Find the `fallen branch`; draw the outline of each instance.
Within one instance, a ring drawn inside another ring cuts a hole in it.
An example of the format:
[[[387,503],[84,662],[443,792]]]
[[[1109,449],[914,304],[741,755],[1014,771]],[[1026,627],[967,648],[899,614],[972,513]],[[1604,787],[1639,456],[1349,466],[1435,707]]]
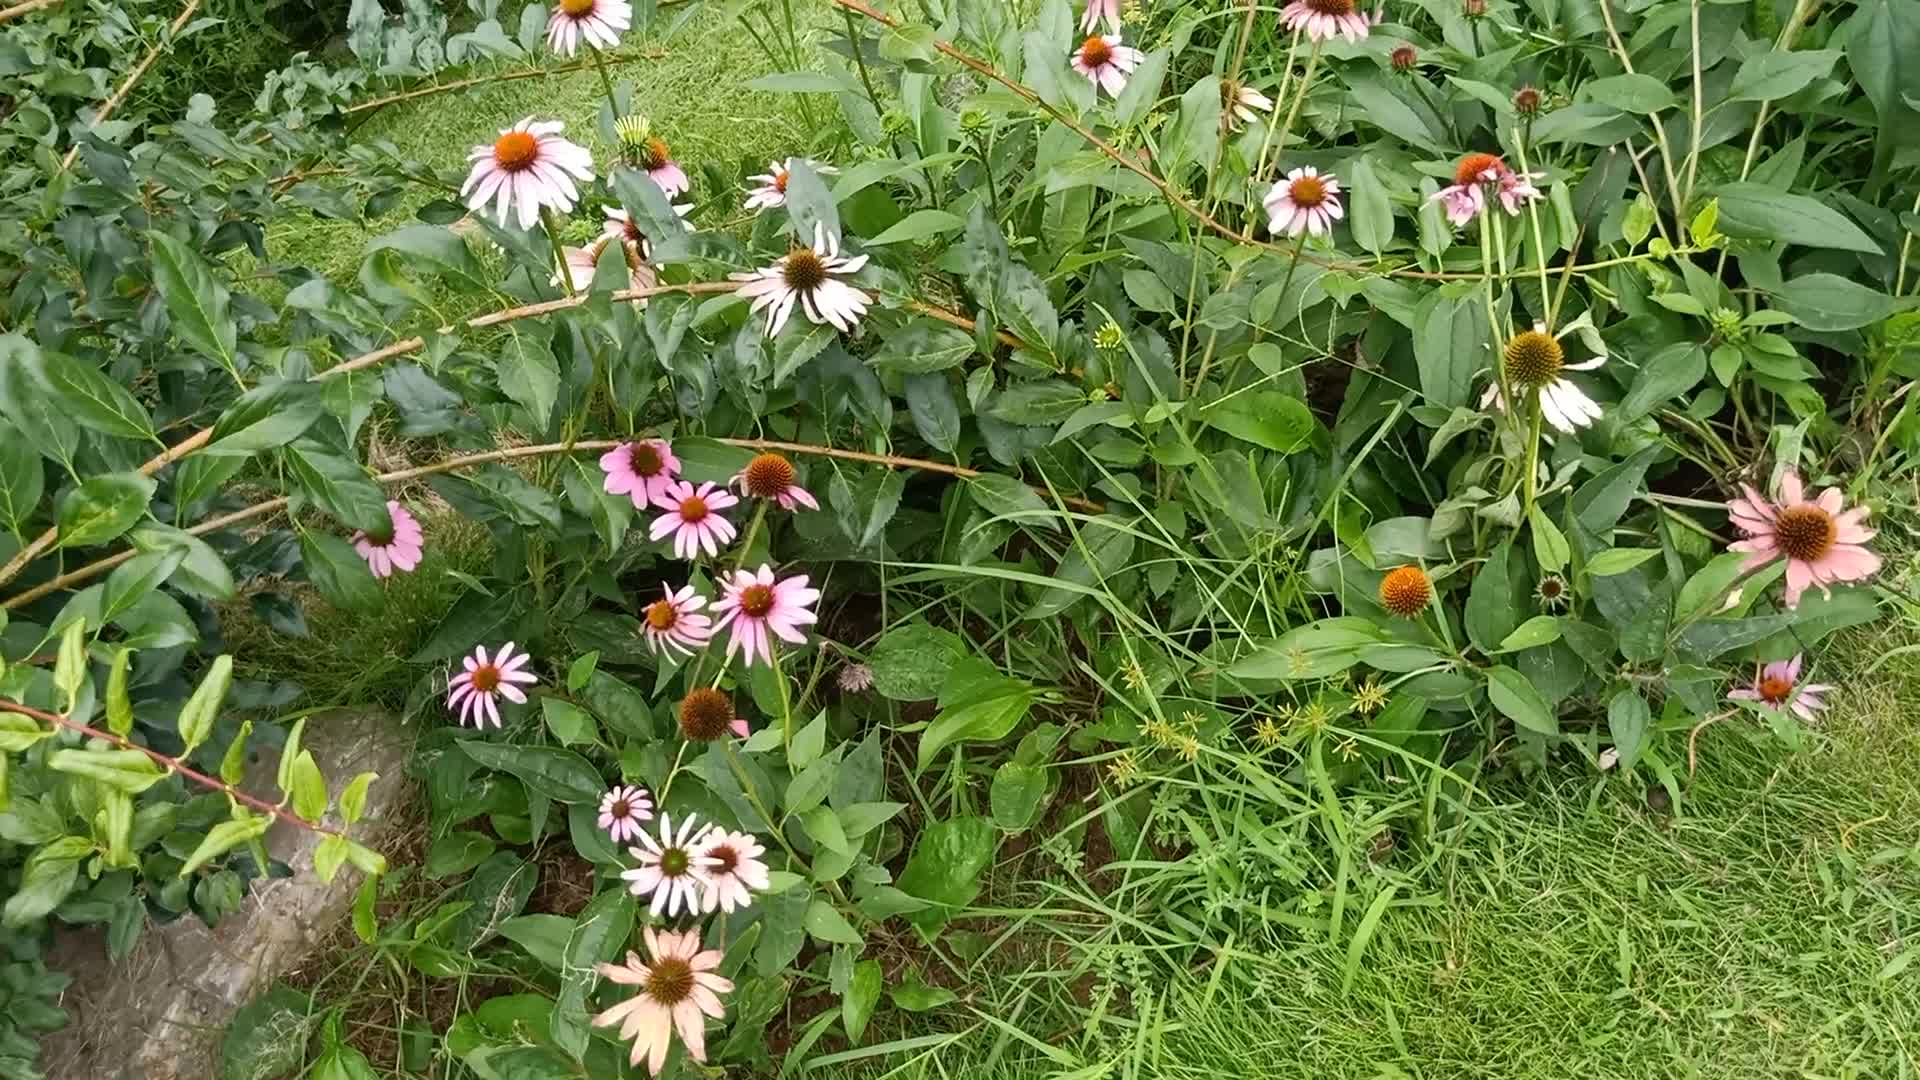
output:
[[[172,22],[162,40],[154,45],[95,114],[89,125],[90,128],[108,120],[124,101],[133,88],[153,65],[163,51],[167,49],[199,7],[201,0],[189,0],[185,6]],[[77,140],[60,162],[63,171],[71,168],[79,152],[79,144]]]
[[[0,10],[0,24],[44,8],[52,7],[62,2],[62,0],[24,0],[22,2]]]
[[[525,69],[487,76],[478,76],[446,83],[431,84],[352,104],[343,110],[343,115],[351,116],[360,112],[374,110],[393,104],[480,85],[565,74],[595,68],[596,61],[589,59],[551,67]],[[669,54],[664,50],[643,50],[637,53],[615,54],[604,57],[604,62],[611,68],[639,60],[662,60]]]

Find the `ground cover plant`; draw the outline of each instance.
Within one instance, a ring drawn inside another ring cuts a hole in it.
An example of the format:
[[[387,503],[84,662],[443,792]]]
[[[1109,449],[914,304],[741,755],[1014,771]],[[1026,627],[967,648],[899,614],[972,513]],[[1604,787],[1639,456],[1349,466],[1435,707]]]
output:
[[[8,986],[36,1003],[60,988],[33,960],[48,919],[103,925],[122,954],[152,919],[221,918],[263,874],[366,871],[352,926],[367,959],[275,1007],[310,1019],[317,1075],[605,1076],[894,1062],[984,1031],[995,1051],[1095,1069],[1022,1026],[1061,991],[1098,1017],[1152,1007],[1135,991],[1245,949],[1338,945],[1342,994],[1362,978],[1370,945],[1504,792],[1577,769],[1684,814],[1702,740],[1733,729],[1797,749],[1834,699],[1828,637],[1878,618],[1891,584],[1874,518],[1912,450],[1914,168],[1920,4],[1494,3],[1211,5],[566,3],[351,9],[339,47],[291,58],[249,103],[128,104],[196,11],[145,16],[145,37],[60,32],[95,16],[55,6],[8,23],[7,333],[0,337],[0,647],[1,855],[19,940]],[[401,867],[351,837],[371,776],[327,780],[300,746],[315,706],[380,694],[418,728],[424,815]],[[746,88],[791,105],[781,145],[726,150],[631,68],[694,19],[724,28],[765,72]],[[367,114],[428,97],[467,111],[560,69],[599,89],[586,122],[516,109],[454,148],[359,131]],[[224,641],[283,656],[321,625],[407,627],[432,624],[346,685],[302,685]],[[379,1047],[356,1045],[352,989],[375,977],[459,987],[447,1014],[387,1022]],[[333,833],[313,867],[273,867],[256,840],[278,818]],[[280,744],[279,805],[240,792],[249,738]],[[6,1068],[32,1075],[30,1032],[60,1021],[43,1005],[13,1013]],[[983,976],[1034,989],[978,1009],[961,992]]]

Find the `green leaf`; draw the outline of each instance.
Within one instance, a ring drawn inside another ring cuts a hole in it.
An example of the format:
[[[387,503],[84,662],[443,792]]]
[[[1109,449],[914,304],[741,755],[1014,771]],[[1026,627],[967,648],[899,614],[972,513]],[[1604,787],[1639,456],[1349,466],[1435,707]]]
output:
[[[137,472],[122,472],[91,476],[62,497],[58,510],[59,546],[65,548],[93,546],[117,538],[143,518],[156,487],[152,479]]]
[[[1392,243],[1394,228],[1392,208],[1385,189],[1375,174],[1370,158],[1364,155],[1353,162],[1350,171],[1352,194],[1351,214],[1349,221],[1356,242],[1377,256]]]
[[[93,750],[68,749],[56,751],[48,757],[47,765],[56,770],[90,778],[131,794],[136,794],[147,789],[166,775],[153,760],[139,749]]]
[[[198,253],[165,233],[156,230],[147,233],[152,246],[154,281],[167,305],[174,333],[191,347],[230,370],[237,370],[236,325],[230,313],[230,293],[216,278]]]
[[[856,946],[864,946],[864,940],[835,906],[823,898],[817,897],[812,900],[805,914],[803,923],[807,931],[816,939],[823,942]]]
[[[866,361],[877,369],[905,374],[929,374],[958,366],[977,351],[973,337],[957,328],[922,317],[911,321],[887,336]]]
[[[252,731],[253,721],[249,720],[243,721],[222,758],[219,776],[225,782],[232,785],[239,785],[245,778],[247,759],[247,743]]]
[[[952,453],[961,434],[962,419],[957,400],[948,377],[940,373],[908,374],[902,380],[904,393],[916,431],[933,448],[943,453]]]
[[[542,714],[548,728],[565,747],[585,743],[590,744],[598,742],[598,726],[591,714],[577,706],[560,698],[548,696],[541,699]]]
[[[1120,128],[1129,127],[1145,119],[1157,101],[1168,70],[1170,55],[1166,49],[1148,51],[1129,75],[1125,86],[1113,105],[1113,126]]]
[[[996,768],[990,788],[989,804],[994,822],[1000,829],[1010,832],[1020,832],[1030,829],[1037,823],[1048,789],[1048,776],[1044,767],[1007,761]]]
[[[324,412],[321,388],[310,381],[284,380],[266,383],[249,390],[233,402],[216,420],[210,443],[199,453],[216,457],[224,455],[241,456],[286,445],[306,432]]]
[[[1075,386],[1062,380],[1038,380],[1018,383],[995,395],[987,411],[992,418],[1008,424],[1027,426],[1055,425],[1063,421],[1086,402],[1086,396]]]
[[[1548,644],[1559,639],[1561,635],[1561,622],[1557,617],[1549,615],[1536,615],[1523,623],[1503,639],[1495,653],[1509,653]]]
[[[22,752],[51,736],[54,732],[52,728],[43,726],[33,717],[8,711],[0,713],[0,754]],[[86,753],[82,751],[70,751],[74,753]]]
[[[1636,690],[1629,687],[1618,690],[1609,702],[1608,711],[1609,732],[1619,756],[1617,766],[1624,773],[1632,770],[1644,747],[1651,716],[1649,705]]]
[[[925,770],[945,748],[959,742],[994,742],[1006,737],[1027,714],[1039,693],[1026,681],[997,675],[985,664],[970,660],[953,668],[942,694],[940,712],[921,735],[918,754],[918,769]]]
[[[336,535],[304,529],[300,531],[300,545],[307,576],[324,598],[340,608],[352,611],[369,611],[379,608],[383,592],[364,561],[345,539]]]
[[[201,744],[212,732],[232,681],[233,660],[231,656],[223,654],[214,660],[205,676],[181,709],[178,717],[177,728],[188,753]]]
[[[1678,101],[1675,93],[1665,82],[1643,73],[1629,73],[1590,81],[1581,86],[1581,94],[1592,101],[1628,112],[1651,114],[1671,107]]]
[[[332,835],[324,838],[315,850],[313,856],[313,868],[316,875],[322,882],[331,882],[347,859],[348,841],[344,836]]]
[[[1880,322],[1894,312],[1898,303],[1886,293],[1831,273],[1822,272],[1800,276],[1787,283],[1774,296],[1775,306],[1810,330],[1829,332],[1851,330]]]
[[[30,374],[69,419],[85,427],[115,437],[153,441],[157,438],[152,420],[137,399],[119,383],[85,362],[57,352],[37,350],[26,354],[25,360]]]
[[[434,840],[427,851],[423,872],[428,878],[437,879],[469,872],[479,866],[496,852],[496,844],[489,836],[470,830],[456,830]]]
[[[1810,50],[1806,51],[1769,51],[1752,56],[1743,62],[1726,92],[1727,99],[1733,101],[1778,99],[1793,94],[1830,73],[1840,54],[1838,50]]]
[[[7,901],[0,921],[7,929],[18,929],[49,914],[65,900],[76,882],[80,861],[95,851],[92,842],[82,837],[66,837],[36,851],[27,861],[17,889]]]
[[[1638,452],[1634,456],[1606,468],[1582,485],[1574,494],[1571,505],[1575,518],[1581,527],[1593,534],[1604,535],[1613,529],[1632,501],[1650,464],[1663,451],[1657,447]]]
[[[534,790],[558,802],[569,804],[598,802],[606,787],[600,773],[582,756],[571,751],[547,747],[528,747],[464,739],[458,743],[464,753],[480,764],[515,776]]]
[[[1635,420],[1691,390],[1707,373],[1707,352],[1699,343],[1683,341],[1670,344],[1645,361],[1628,392],[1611,413],[1621,424]]]
[[[1421,391],[1427,403],[1446,409],[1469,405],[1475,373],[1485,368],[1489,361],[1489,331],[1483,296],[1473,291],[1453,291],[1452,287],[1444,287],[1429,294],[1415,309],[1413,345]]]
[[[1310,441],[1318,423],[1307,404],[1298,398],[1277,391],[1258,390],[1235,393],[1209,407],[1201,417],[1205,423],[1238,438],[1268,450],[1286,454],[1299,450]]]
[[[54,684],[63,696],[62,714],[70,714],[75,707],[80,689],[87,676],[87,660],[86,649],[88,634],[86,620],[76,619],[69,623],[62,634],[58,649],[54,673]]]
[[[560,382],[559,367],[545,336],[534,332],[514,330],[503,343],[497,361],[496,372],[501,392],[528,411],[535,431],[544,431],[547,427],[558,397]]]
[[[856,1046],[861,1042],[868,1023],[877,1005],[884,983],[882,968],[878,960],[868,959],[857,963],[842,999],[842,1024],[849,1042]]]
[[[1486,672],[1489,698],[1494,707],[1520,727],[1540,734],[1553,735],[1559,732],[1557,720],[1532,683],[1521,672],[1503,665],[1490,668]]]
[[[1675,646],[1701,661],[1713,659],[1725,653],[1757,643],[1794,624],[1797,616],[1791,613],[1745,618],[1707,618],[1696,621],[1681,632]]]
[[[105,704],[108,728],[112,733],[124,737],[130,733],[134,718],[128,687],[129,670],[133,650],[124,647],[117,650],[110,669]]]
[[[25,532],[25,524],[32,515],[44,492],[44,473],[42,459],[25,435],[4,422],[0,422],[0,523],[17,535]]]
[[[1585,568],[1588,574],[1596,576],[1609,576],[1627,571],[1660,554],[1659,549],[1641,548],[1613,548],[1601,552],[1588,561]]]
[[[184,878],[216,858],[265,834],[272,823],[272,817],[265,815],[255,816],[236,810],[236,818],[214,826],[181,867],[179,876]]]
[[[1036,491],[1014,478],[996,473],[988,473],[968,479],[968,489],[977,505],[988,513],[997,517],[1009,517],[1024,525],[1040,524],[1050,528],[1056,527],[1051,510]]]
[[[930,823],[919,835],[897,883],[901,890],[934,906],[907,917],[924,932],[932,932],[951,918],[951,909],[966,905],[977,894],[979,877],[993,856],[996,832],[989,818],[974,816]]]
[[[1721,205],[1720,229],[1730,236],[1876,254],[1883,254],[1880,245],[1840,212],[1811,197],[1790,194],[1753,182],[1723,183],[1715,193]]]
[[[184,547],[169,547],[156,551],[149,551],[135,556],[114,569],[108,577],[101,606],[101,620],[110,623],[117,622],[122,615],[132,610],[156,588],[167,580],[185,560],[189,551]]]
[[[576,924],[573,918],[549,914],[529,914],[507,919],[498,926],[500,935],[517,944],[536,960],[553,971],[564,971],[566,950]]]
[[[918,701],[936,698],[954,664],[971,653],[964,640],[950,631],[935,627],[920,619],[892,627],[882,636],[869,657],[875,688],[882,696],[894,701]]]
[[[576,1060],[583,1060],[589,1041],[587,995],[600,980],[592,974],[595,964],[615,960],[633,928],[635,907],[632,895],[622,887],[599,892],[579,915],[566,941],[564,971],[580,973],[563,981],[554,1006],[551,1032],[554,1043]]]
[[[958,999],[958,995],[953,990],[927,985],[915,970],[910,969],[901,984],[889,990],[889,997],[897,1007],[909,1012],[920,1013],[944,1006]]]
[[[363,814],[371,783],[379,778],[377,772],[365,771],[355,776],[342,793],[339,800],[338,807],[343,821],[349,825],[355,824]]]
[[[1530,531],[1536,560],[1544,572],[1558,572],[1566,566],[1571,556],[1570,546],[1564,535],[1539,505],[1535,503],[1530,514]]]
[[[292,772],[293,785],[291,793],[294,812],[303,819],[312,822],[319,822],[325,815],[328,802],[328,793],[324,777],[310,750],[302,750],[294,764]]]
[[[1356,617],[1336,617],[1294,627],[1276,639],[1256,644],[1252,652],[1233,663],[1225,673],[1231,678],[1297,680],[1324,678],[1339,673],[1359,662],[1362,652],[1387,642],[1383,632],[1369,620]]]
[[[842,232],[836,202],[811,164],[801,159],[791,159],[790,164],[785,204],[795,237],[802,243],[811,244],[816,236],[816,226],[830,238],[840,236]]]
[[[915,211],[872,238],[864,241],[865,247],[870,248],[905,242],[920,242],[934,237],[960,232],[965,226],[965,220],[948,211],[929,208]]]

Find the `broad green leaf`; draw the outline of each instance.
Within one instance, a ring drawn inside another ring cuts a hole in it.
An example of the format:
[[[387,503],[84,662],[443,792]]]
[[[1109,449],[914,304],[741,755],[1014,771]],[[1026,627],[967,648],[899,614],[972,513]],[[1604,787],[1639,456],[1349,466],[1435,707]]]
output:
[[[859,946],[864,945],[864,940],[835,906],[822,897],[815,897],[810,904],[804,917],[805,928],[816,939],[823,942]]]
[[[383,598],[380,586],[354,548],[341,536],[312,530],[301,530],[300,546],[307,577],[328,601],[346,610],[369,611],[379,607]]]
[[[62,714],[70,714],[75,707],[81,686],[87,677],[87,623],[83,620],[74,620],[68,624],[63,633],[58,647],[54,672],[54,683],[63,696]]]
[[[1727,99],[1732,101],[1777,99],[1795,93],[1830,73],[1840,54],[1838,50],[1808,50],[1804,51],[1768,51],[1750,57],[1742,63],[1726,93]]]
[[[1515,652],[1551,643],[1559,639],[1561,632],[1561,622],[1557,617],[1549,615],[1537,615],[1527,620],[1504,638],[1495,652],[1500,653]]]
[[[30,370],[43,389],[71,420],[85,427],[115,437],[152,441],[156,439],[155,428],[146,410],[132,394],[119,383],[86,362],[57,352],[39,350],[31,354]]]
[[[1507,666],[1495,666],[1486,671],[1489,698],[1495,708],[1520,727],[1540,734],[1553,735],[1559,732],[1557,720],[1534,686],[1521,672]]]
[[[1626,395],[1612,411],[1612,415],[1621,423],[1633,421],[1672,401],[1693,388],[1707,373],[1707,352],[1696,342],[1682,341],[1670,344],[1645,361]]]
[[[496,852],[496,845],[492,838],[475,831],[462,829],[453,831],[437,838],[429,847],[424,861],[423,872],[428,878],[439,879],[454,875],[463,875],[481,865]]]
[[[156,230],[148,234],[152,247],[154,280],[168,308],[174,332],[191,347],[230,370],[237,369],[237,329],[230,311],[230,294],[214,275],[199,253],[165,233]]]
[[[23,714],[8,711],[0,713],[0,754],[21,752],[50,737],[55,731],[34,718]]]
[[[68,548],[98,545],[120,536],[144,517],[156,486],[151,478],[135,471],[92,476],[64,495],[60,502],[58,514],[59,546]]]
[[[186,559],[189,551],[184,547],[171,547],[156,551],[149,551],[135,556],[114,569],[109,575],[103,594],[101,613],[102,620],[111,623],[130,610],[172,575]]]
[[[214,826],[181,867],[178,875],[184,878],[214,859],[265,834],[273,820],[271,816],[247,814],[236,810],[236,818]]]
[[[92,842],[82,837],[67,837],[39,849],[27,860],[17,888],[7,901],[0,921],[7,929],[19,929],[49,914],[65,900],[75,884],[81,860],[94,851]]]
[[[855,1046],[860,1044],[869,1021],[877,1005],[884,983],[882,968],[878,960],[868,959],[857,963],[842,999],[842,1022],[848,1041]]]
[[[1650,114],[1672,107],[1677,101],[1676,93],[1664,82],[1644,73],[1629,73],[1585,82],[1579,91],[1583,96],[1601,104],[1629,112]]]
[[[1201,416],[1205,423],[1238,438],[1265,449],[1285,454],[1299,450],[1311,440],[1317,421],[1304,400],[1277,391],[1258,390],[1235,393],[1209,407]]]
[[[1623,773],[1631,771],[1645,746],[1645,739],[1651,716],[1650,708],[1644,698],[1633,688],[1628,687],[1618,690],[1609,702],[1608,713],[1609,732],[1619,756],[1617,766]]]
[[[212,732],[232,681],[233,658],[224,654],[215,659],[208,671],[180,711],[177,723],[178,732],[188,752],[200,745]]]
[[[868,248],[878,247],[905,242],[920,242],[936,237],[958,232],[965,227],[965,220],[948,211],[928,208],[915,211],[863,244]]]
[[[969,684],[964,695],[949,700],[949,695],[957,680],[963,679],[963,664],[952,671],[942,695],[942,709],[921,735],[918,754],[918,769],[925,770],[947,747],[960,742],[994,742],[1006,737],[1029,712],[1039,692],[1027,681],[999,676]]]
[[[1353,162],[1350,171],[1352,194],[1351,214],[1349,221],[1356,242],[1376,256],[1392,243],[1394,228],[1392,209],[1385,189],[1375,174],[1370,158],[1364,155]]]
[[[227,750],[223,756],[219,774],[221,779],[230,785],[239,785],[245,778],[248,744],[254,722],[250,719],[243,722],[228,746]]]
[[[1730,236],[1876,254],[1883,254],[1881,246],[1844,215],[1812,197],[1790,194],[1751,181],[1723,184],[1715,191],[1721,206],[1719,229]]]
[[[542,714],[548,728],[563,746],[572,746],[584,743],[589,744],[598,742],[598,726],[591,714],[579,707],[561,698],[546,696],[541,699]]]
[[[867,362],[877,369],[911,375],[938,372],[960,365],[976,352],[974,338],[962,330],[922,317],[912,321],[887,336],[867,358]]]
[[[1157,101],[1168,70],[1170,54],[1167,49],[1156,49],[1146,53],[1128,77],[1126,84],[1112,106],[1114,127],[1129,127],[1145,119]]]
[[[996,832],[989,818],[974,816],[931,822],[921,831],[897,883],[902,892],[934,905],[907,918],[924,932],[931,933],[950,919],[952,910],[970,902],[979,890],[979,877],[993,856]]]
[[[1484,653],[1493,654],[1522,621],[1522,596],[1529,591],[1520,583],[1512,569],[1512,542],[1505,542],[1496,548],[1472,579],[1464,611],[1464,620],[1469,639]]]
[[[560,375],[557,362],[544,335],[531,331],[513,330],[501,344],[496,370],[501,392],[528,411],[535,431],[544,431],[548,425],[560,390]]]
[[[282,380],[256,386],[240,396],[220,416],[214,425],[211,442],[199,453],[204,456],[241,456],[286,445],[306,432],[324,411],[320,387],[312,382]]]
[[[1231,678],[1297,680],[1323,678],[1337,674],[1358,663],[1364,650],[1388,641],[1382,631],[1370,621],[1356,617],[1336,617],[1292,628],[1277,639],[1256,645],[1252,652],[1231,665],[1225,673]]]
[[[328,802],[328,794],[324,777],[310,750],[302,750],[294,764],[292,772],[293,787],[291,791],[293,811],[306,821],[317,822],[325,816]]]
[[[22,433],[7,423],[0,421],[0,526],[18,535],[26,532],[26,524],[33,514],[44,492],[44,470],[41,456]]]
[[[1048,773],[1043,767],[1006,761],[995,770],[989,793],[989,803],[994,822],[1000,829],[1010,832],[1020,832],[1030,829],[1037,823],[1048,789]]]
[[[1050,509],[1037,492],[1014,478],[996,473],[987,473],[969,479],[968,487],[976,504],[989,514],[1009,517],[1024,525],[1039,524],[1051,528],[1057,527]]]
[[[577,1061],[584,1058],[590,1037],[587,995],[601,979],[593,973],[595,964],[616,959],[633,928],[635,905],[632,895],[623,888],[603,890],[581,911],[569,933],[564,953],[564,970],[580,974],[562,981],[552,1017],[553,1042]]]
[[[342,865],[346,862],[349,842],[344,836],[326,836],[314,851],[313,864],[314,873],[324,882],[331,882]]]
[[[370,785],[379,778],[378,773],[367,771],[356,775],[343,791],[339,799],[338,806],[343,821],[349,825],[355,824],[363,815]]]
[[[1627,571],[1660,554],[1659,549],[1645,548],[1614,548],[1600,552],[1588,561],[1585,568],[1588,574],[1596,576],[1607,576]]]
[[[133,650],[122,647],[116,651],[110,668],[105,705],[108,730],[117,735],[124,737],[131,732],[134,718],[128,687],[128,681]]]
[[[48,757],[48,766],[56,770],[90,778],[131,794],[137,794],[162,779],[166,775],[155,762],[142,751],[132,749],[98,750],[67,749],[56,751]]]
[[[514,775],[534,790],[558,802],[569,804],[599,802],[606,786],[599,772],[583,757],[571,751],[547,747],[525,747],[463,738],[458,744],[464,753],[484,766]]]
[[[1831,273],[1821,272],[1801,276],[1786,283],[1774,297],[1775,306],[1810,330],[1831,332],[1856,329],[1880,322],[1895,311],[1898,302],[1885,293]]]
[[[958,442],[962,426],[961,412],[949,378],[942,372],[908,374],[902,379],[904,392],[915,429],[929,446],[942,453],[952,453]]]
[[[1413,346],[1422,394],[1427,403],[1448,409],[1470,404],[1475,373],[1486,368],[1490,360],[1489,330],[1483,297],[1476,291],[1445,287],[1431,292],[1416,308]]]

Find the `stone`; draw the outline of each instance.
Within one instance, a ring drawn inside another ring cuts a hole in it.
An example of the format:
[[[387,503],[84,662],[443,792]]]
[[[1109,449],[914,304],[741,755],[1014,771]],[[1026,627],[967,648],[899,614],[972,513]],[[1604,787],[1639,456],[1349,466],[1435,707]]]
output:
[[[222,1039],[235,1014],[297,963],[347,915],[363,876],[349,864],[328,884],[312,872],[312,856],[323,835],[281,821],[264,837],[270,856],[294,869],[291,877],[257,883],[239,910],[211,930],[191,914],[162,927],[149,926],[131,954],[119,964],[109,960],[103,933],[94,927],[59,932],[47,962],[75,979],[61,1000],[73,1022],[43,1041],[41,1067],[53,1080],[226,1080],[220,1060]],[[357,841],[379,850],[386,824],[395,818],[407,795],[403,772],[414,736],[382,711],[337,710],[310,718],[302,743],[313,752],[335,798],[351,777],[367,770],[380,774],[369,790],[365,815],[352,832]],[[247,791],[276,802],[277,755],[268,753],[249,769]]]

